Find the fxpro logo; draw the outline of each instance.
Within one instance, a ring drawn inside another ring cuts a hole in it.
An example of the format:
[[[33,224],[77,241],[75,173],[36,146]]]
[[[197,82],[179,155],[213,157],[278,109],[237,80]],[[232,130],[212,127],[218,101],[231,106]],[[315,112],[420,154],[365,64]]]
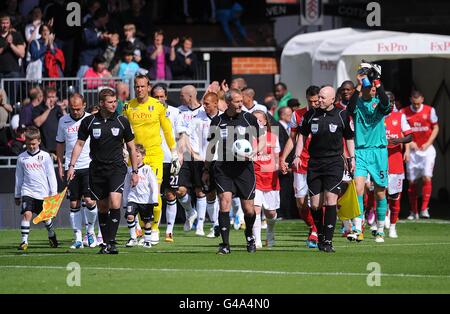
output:
[[[81,25],[81,7],[79,3],[77,2],[68,2],[66,6],[66,11],[70,12],[67,16],[66,21],[67,25],[71,27],[77,26],[80,27]]]

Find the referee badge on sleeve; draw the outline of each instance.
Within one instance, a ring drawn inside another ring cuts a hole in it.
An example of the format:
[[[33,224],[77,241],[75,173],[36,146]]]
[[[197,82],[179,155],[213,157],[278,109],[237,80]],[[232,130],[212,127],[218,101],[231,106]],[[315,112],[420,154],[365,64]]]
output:
[[[97,139],[101,136],[101,129],[93,129],[93,137]]]

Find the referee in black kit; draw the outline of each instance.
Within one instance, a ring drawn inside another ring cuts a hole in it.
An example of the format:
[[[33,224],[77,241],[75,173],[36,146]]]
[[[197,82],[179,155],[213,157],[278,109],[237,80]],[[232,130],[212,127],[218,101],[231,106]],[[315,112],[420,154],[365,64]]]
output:
[[[345,160],[343,156],[343,137],[346,141],[351,160],[350,172],[354,172],[354,131],[346,110],[334,107],[335,89],[329,86],[324,86],[319,93],[319,108],[309,110],[303,117],[299,130],[299,137],[293,163],[297,168],[301,162],[300,157],[305,139],[311,134],[311,140],[309,146],[310,159],[308,164],[307,181],[311,202],[311,210],[318,232],[319,241],[318,248],[326,253],[334,252],[332,242],[337,216],[337,201],[344,172]],[[325,203],[325,215],[322,209]]]
[[[74,166],[88,137],[91,137],[90,146],[90,156],[92,160],[89,167],[89,189],[92,198],[98,200],[98,215],[100,228],[105,242],[98,254],[118,254],[115,238],[120,222],[120,213],[122,193],[127,169],[123,154],[123,145],[125,141],[130,157],[133,170],[131,183],[134,187],[139,181],[133,132],[127,119],[115,112],[117,105],[116,92],[110,88],[105,88],[99,92],[100,112],[83,119],[78,132],[78,139],[73,150],[67,176],[68,180],[72,179],[75,173]]]
[[[230,224],[229,214],[233,194],[237,195],[240,199],[244,213],[244,217],[246,226],[245,231],[245,235],[247,243],[247,250],[250,254],[256,251],[255,239],[252,234],[252,230],[256,216],[254,208],[254,201],[256,181],[253,164],[250,157],[237,159],[232,152],[232,144],[238,139],[246,139],[251,143],[258,139],[258,151],[264,147],[265,143],[264,136],[258,137],[260,128],[256,118],[252,114],[242,111],[243,101],[241,91],[235,89],[231,89],[225,93],[225,100],[228,106],[227,110],[222,114],[213,118],[210,125],[209,138],[209,144],[207,149],[205,165],[203,171],[202,180],[205,185],[209,185],[211,162],[215,159],[213,170],[215,183],[219,197],[219,226],[222,239],[223,242],[219,245],[218,254],[230,254],[229,236]]]

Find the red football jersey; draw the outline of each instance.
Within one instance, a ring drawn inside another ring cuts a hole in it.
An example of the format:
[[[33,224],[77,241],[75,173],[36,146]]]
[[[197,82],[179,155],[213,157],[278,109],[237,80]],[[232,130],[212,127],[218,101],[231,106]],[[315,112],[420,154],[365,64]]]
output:
[[[427,142],[431,135],[432,131],[432,127],[437,124],[438,120],[435,110],[433,107],[423,104],[416,112],[412,105],[401,110],[406,116],[408,122],[411,127],[413,136],[413,140],[420,147]]]
[[[293,172],[297,173],[306,174],[308,165],[309,157],[308,147],[311,139],[311,135],[306,139],[301,155],[301,166],[298,168],[292,168]],[[297,109],[292,116],[291,123],[291,132],[297,132],[297,130],[301,123],[304,115],[308,110],[307,108],[300,108],[302,109]],[[295,151],[295,146],[294,149]]]
[[[280,190],[276,161],[276,156],[279,156],[280,152],[280,146],[278,138],[275,134],[268,132],[266,134],[266,145],[263,150],[263,151],[257,154],[254,160],[254,168],[256,179],[256,189],[263,191],[269,191]]]
[[[386,131],[386,135],[387,139],[401,138],[408,135],[412,133],[411,128],[407,121],[405,114],[401,112],[393,112],[385,118]],[[391,174],[400,174],[404,173],[404,167],[402,149],[402,145],[400,144],[395,145],[388,143],[388,164],[389,168],[388,172]]]

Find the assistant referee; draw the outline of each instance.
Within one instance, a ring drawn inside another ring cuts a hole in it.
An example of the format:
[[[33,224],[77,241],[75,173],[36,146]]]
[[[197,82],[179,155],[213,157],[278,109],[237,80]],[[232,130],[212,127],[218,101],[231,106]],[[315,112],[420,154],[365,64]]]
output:
[[[123,144],[126,143],[133,169],[131,184],[133,187],[139,182],[136,154],[134,140],[134,135],[129,122],[125,117],[119,115],[115,112],[117,105],[116,93],[113,89],[105,88],[99,94],[100,109],[98,113],[87,117],[82,121],[78,133],[78,139],[73,150],[67,174],[68,180],[73,180],[75,173],[74,167],[86,141],[90,136],[90,156],[92,160],[89,166],[89,189],[92,198],[98,200],[99,222],[104,241],[99,254],[118,254],[115,239],[120,221],[120,210],[122,202],[122,195],[127,168],[123,155]]]

